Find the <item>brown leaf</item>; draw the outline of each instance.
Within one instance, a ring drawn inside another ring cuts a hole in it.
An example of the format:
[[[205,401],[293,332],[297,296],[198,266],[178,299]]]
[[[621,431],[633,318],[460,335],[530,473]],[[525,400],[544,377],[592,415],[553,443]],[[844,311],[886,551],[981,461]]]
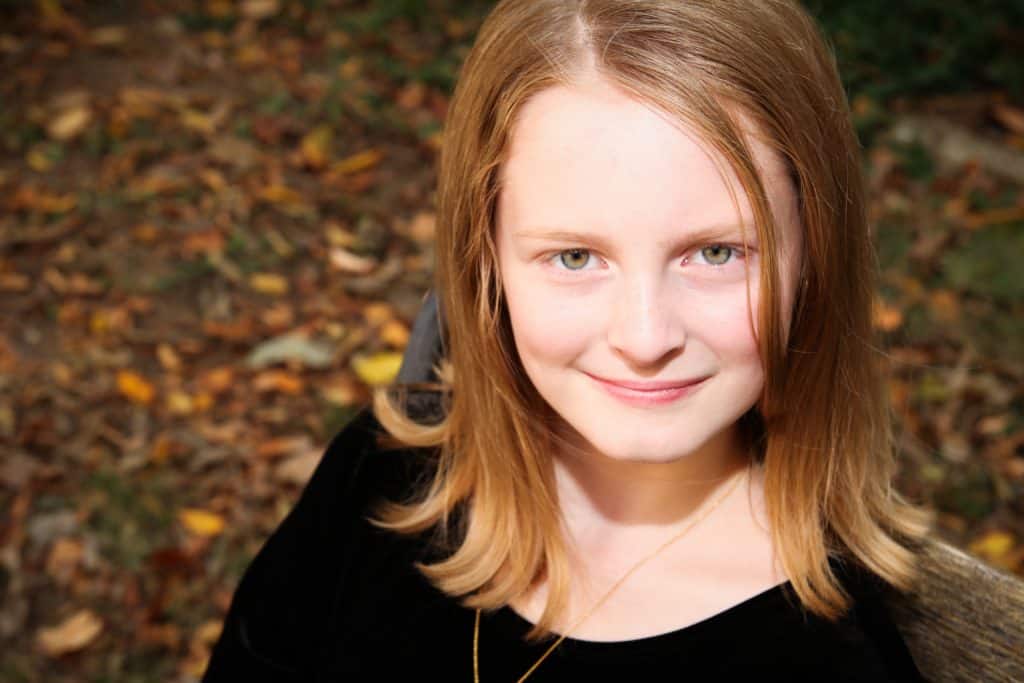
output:
[[[302,486],[309,480],[321,458],[320,450],[311,450],[302,454],[296,455],[282,462],[274,471],[275,478],[279,481]]]
[[[90,609],[84,609],[79,611],[59,624],[49,628],[42,628],[37,632],[36,643],[45,654],[52,657],[58,657],[65,654],[81,650],[87,647],[99,636],[103,629],[103,622]]]
[[[260,393],[272,392],[276,392],[293,395],[301,393],[304,387],[303,379],[293,373],[282,370],[275,370],[263,371],[257,375],[253,383],[255,390]]]
[[[998,103],[993,105],[993,117],[1008,130],[1017,134],[1024,135],[1024,111],[1007,104]]]
[[[408,230],[409,235],[416,241],[421,243],[430,242],[434,240],[436,225],[436,218],[435,214],[428,212],[420,212],[415,215],[409,225]]]
[[[403,349],[407,346],[410,336],[410,332],[407,326],[399,320],[390,320],[382,326],[379,335],[381,340],[390,346],[397,349]]]
[[[257,448],[256,453],[259,457],[269,459],[276,459],[291,454],[308,450],[312,447],[312,440],[308,435],[304,434],[299,435],[283,436],[270,439],[262,442]]]
[[[226,392],[234,385],[234,369],[229,366],[222,366],[205,371],[199,378],[198,383],[204,389],[216,395]]]
[[[46,560],[46,573],[62,583],[66,583],[82,559],[84,552],[83,542],[74,538],[66,537],[57,539],[52,546]]]
[[[126,42],[128,34],[124,26],[106,26],[93,29],[89,34],[89,40],[93,46],[100,47],[116,47]]]
[[[257,20],[267,18],[278,13],[280,9],[280,5],[278,0],[244,0],[241,4],[240,10],[243,16],[249,19]]]
[[[873,312],[873,320],[875,328],[888,332],[898,329],[902,325],[903,319],[903,315],[900,309],[889,304],[880,299],[876,300]]]
[[[396,97],[396,102],[399,107],[405,110],[413,110],[421,107],[425,100],[427,95],[427,87],[423,82],[417,81],[412,81],[402,88],[398,93]]]
[[[937,321],[945,323],[954,323],[958,321],[960,317],[960,301],[954,293],[948,290],[937,290],[930,293],[928,301],[929,308],[933,316]]]

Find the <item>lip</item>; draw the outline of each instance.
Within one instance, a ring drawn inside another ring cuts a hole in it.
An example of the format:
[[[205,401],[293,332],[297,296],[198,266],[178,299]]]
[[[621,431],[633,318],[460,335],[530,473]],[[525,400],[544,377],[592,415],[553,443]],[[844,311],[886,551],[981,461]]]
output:
[[[635,391],[645,392],[658,391],[683,388],[703,381],[707,377],[700,377],[695,379],[671,381],[649,381],[615,380],[601,377],[587,373],[591,377],[599,382]]]
[[[661,405],[673,402],[698,390],[708,377],[704,377],[688,380],[648,382],[609,380],[585,373],[610,395],[629,404],[639,406]]]

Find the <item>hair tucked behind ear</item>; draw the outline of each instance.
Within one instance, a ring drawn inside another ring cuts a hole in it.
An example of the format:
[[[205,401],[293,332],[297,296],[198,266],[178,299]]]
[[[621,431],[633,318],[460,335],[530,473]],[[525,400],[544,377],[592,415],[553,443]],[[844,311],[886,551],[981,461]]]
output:
[[[901,589],[910,587],[915,574],[914,544],[928,532],[930,517],[903,499],[892,486],[895,467],[883,363],[871,325],[876,263],[865,213],[859,149],[834,61],[813,21],[797,3],[786,0],[502,0],[487,19],[462,70],[446,123],[439,176],[436,286],[446,318],[448,353],[442,368],[446,417],[438,426],[418,425],[380,389],[373,402],[378,419],[395,438],[411,446],[437,448],[437,473],[415,501],[382,503],[375,522],[402,534],[434,529],[452,551],[439,561],[418,567],[436,586],[471,607],[498,608],[523,594],[539,578],[548,580],[548,604],[530,637],[545,636],[564,610],[570,573],[550,462],[549,411],[520,366],[500,288],[493,236],[498,173],[517,111],[532,94],[591,69],[629,93],[693,129],[729,163],[752,204],[762,254],[759,347],[767,383],[756,411],[744,418],[744,428],[764,468],[767,505],[776,552],[801,601],[812,611],[829,619],[844,613],[849,601],[829,564],[829,557],[849,557]],[[804,247],[802,275],[792,310],[781,310],[776,228],[749,147],[750,135],[760,135],[787,165],[797,192]]]

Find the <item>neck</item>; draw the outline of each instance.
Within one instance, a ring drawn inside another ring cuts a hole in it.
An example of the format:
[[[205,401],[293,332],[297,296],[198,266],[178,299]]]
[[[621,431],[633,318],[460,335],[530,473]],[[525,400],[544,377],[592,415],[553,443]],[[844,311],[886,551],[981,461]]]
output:
[[[578,545],[602,538],[601,544],[614,543],[614,539],[636,539],[649,535],[663,538],[667,528],[683,525],[719,492],[751,462],[736,430],[727,430],[703,445],[699,450],[669,462],[651,462],[610,458],[592,448],[568,446],[559,450],[554,463],[559,502],[568,528]]]

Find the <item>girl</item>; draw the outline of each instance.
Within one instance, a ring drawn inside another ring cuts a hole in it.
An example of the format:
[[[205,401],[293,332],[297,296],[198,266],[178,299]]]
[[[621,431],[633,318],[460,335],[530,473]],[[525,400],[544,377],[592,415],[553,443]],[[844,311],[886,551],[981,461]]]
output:
[[[238,589],[205,680],[525,680],[714,677],[718,680],[919,680],[918,671],[878,597],[883,583],[907,590],[914,582],[916,544],[928,530],[928,518],[897,494],[881,363],[872,339],[873,251],[866,222],[858,148],[834,62],[812,20],[790,0],[501,0],[483,25],[450,105],[440,167],[436,278],[447,346],[435,392],[382,392],[333,442],[299,503],[253,562]]]

